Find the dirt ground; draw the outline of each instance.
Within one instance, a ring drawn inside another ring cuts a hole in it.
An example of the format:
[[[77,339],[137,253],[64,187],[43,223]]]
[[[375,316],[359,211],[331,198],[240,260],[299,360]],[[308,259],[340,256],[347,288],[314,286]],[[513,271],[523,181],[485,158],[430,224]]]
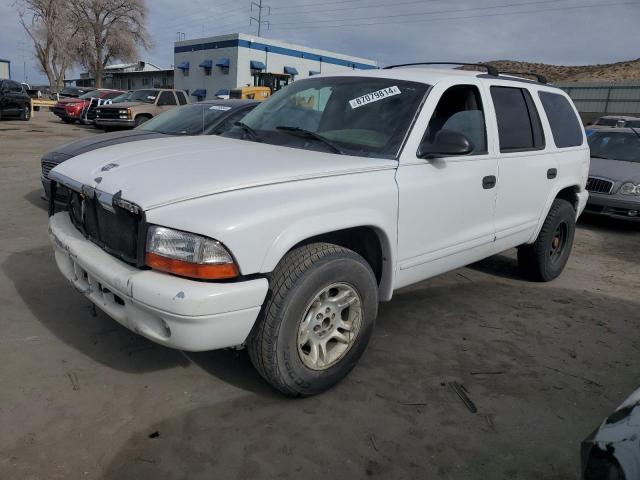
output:
[[[0,479],[251,479],[255,478],[508,479],[577,479],[580,441],[640,383],[640,227],[592,218],[581,220],[571,261],[562,277],[549,284],[528,283],[518,275],[513,251],[402,290],[382,306],[374,337],[359,366],[336,388],[312,399],[288,400],[271,391],[252,368],[245,353],[232,351],[192,354],[162,348],[130,332],[99,312],[94,317],[88,302],[69,285],[57,271],[47,237],[47,212],[41,195],[39,158],[56,144],[99,132],[91,127],[64,125],[48,112],[38,112],[31,122],[3,121],[0,126]],[[479,412],[471,413],[448,386],[450,380],[463,384]]]

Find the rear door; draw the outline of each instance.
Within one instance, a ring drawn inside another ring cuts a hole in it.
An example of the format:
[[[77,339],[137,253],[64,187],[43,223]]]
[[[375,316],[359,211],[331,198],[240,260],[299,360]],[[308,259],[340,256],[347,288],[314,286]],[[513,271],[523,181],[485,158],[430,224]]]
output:
[[[495,123],[498,134],[495,147],[498,154],[499,183],[495,214],[496,238],[496,247],[497,251],[527,242],[537,227],[541,213],[544,209],[557,177],[557,165],[553,147],[549,147],[539,113],[541,109],[537,95],[526,87],[524,83],[510,82],[489,85],[489,93],[495,114],[491,117]]]

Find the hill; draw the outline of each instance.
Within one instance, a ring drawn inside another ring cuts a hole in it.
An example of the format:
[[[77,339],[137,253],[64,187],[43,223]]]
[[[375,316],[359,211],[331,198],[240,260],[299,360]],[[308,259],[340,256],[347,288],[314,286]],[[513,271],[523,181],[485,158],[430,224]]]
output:
[[[544,75],[551,82],[604,81],[640,81],[640,59],[632,60],[608,64],[603,64],[576,66],[564,66],[539,63],[535,63],[507,60],[497,60],[485,62],[496,67],[501,71],[535,72]]]

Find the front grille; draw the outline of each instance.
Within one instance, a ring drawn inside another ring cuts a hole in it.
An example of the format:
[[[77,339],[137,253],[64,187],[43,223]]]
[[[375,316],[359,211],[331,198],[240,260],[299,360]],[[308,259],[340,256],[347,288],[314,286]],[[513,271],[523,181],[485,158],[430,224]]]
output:
[[[53,161],[47,160],[42,160],[41,163],[42,172],[42,176],[47,179],[49,178],[49,173],[51,169],[58,165],[58,163]]]
[[[595,177],[588,177],[586,188],[589,192],[606,194],[610,194],[614,184],[611,181]]]
[[[101,119],[115,119],[119,120],[120,113],[118,108],[100,108],[96,109],[96,118]]]
[[[90,240],[111,254],[130,264],[138,264],[138,240],[140,227],[142,223],[140,215],[134,214],[117,206],[113,207],[114,212],[109,211],[94,199],[74,191],[68,191],[68,208],[70,217],[75,227]]]
[[[67,116],[67,113],[64,107],[56,106],[55,106],[51,108],[51,110],[55,115],[60,116]]]

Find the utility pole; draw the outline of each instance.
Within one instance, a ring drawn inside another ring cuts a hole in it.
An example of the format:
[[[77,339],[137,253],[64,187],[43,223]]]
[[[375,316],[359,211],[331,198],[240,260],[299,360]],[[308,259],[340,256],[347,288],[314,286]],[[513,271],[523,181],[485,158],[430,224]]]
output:
[[[257,35],[260,36],[261,34],[261,28],[263,24],[267,24],[267,29],[270,29],[270,22],[266,20],[263,20],[263,17],[270,15],[270,6],[263,5],[263,0],[258,0],[258,2],[252,1],[251,6],[251,10],[253,13],[255,6],[257,10],[257,18],[252,16],[250,18],[250,26],[254,21],[257,23],[258,27]],[[266,10],[266,15],[263,15],[263,10]]]

